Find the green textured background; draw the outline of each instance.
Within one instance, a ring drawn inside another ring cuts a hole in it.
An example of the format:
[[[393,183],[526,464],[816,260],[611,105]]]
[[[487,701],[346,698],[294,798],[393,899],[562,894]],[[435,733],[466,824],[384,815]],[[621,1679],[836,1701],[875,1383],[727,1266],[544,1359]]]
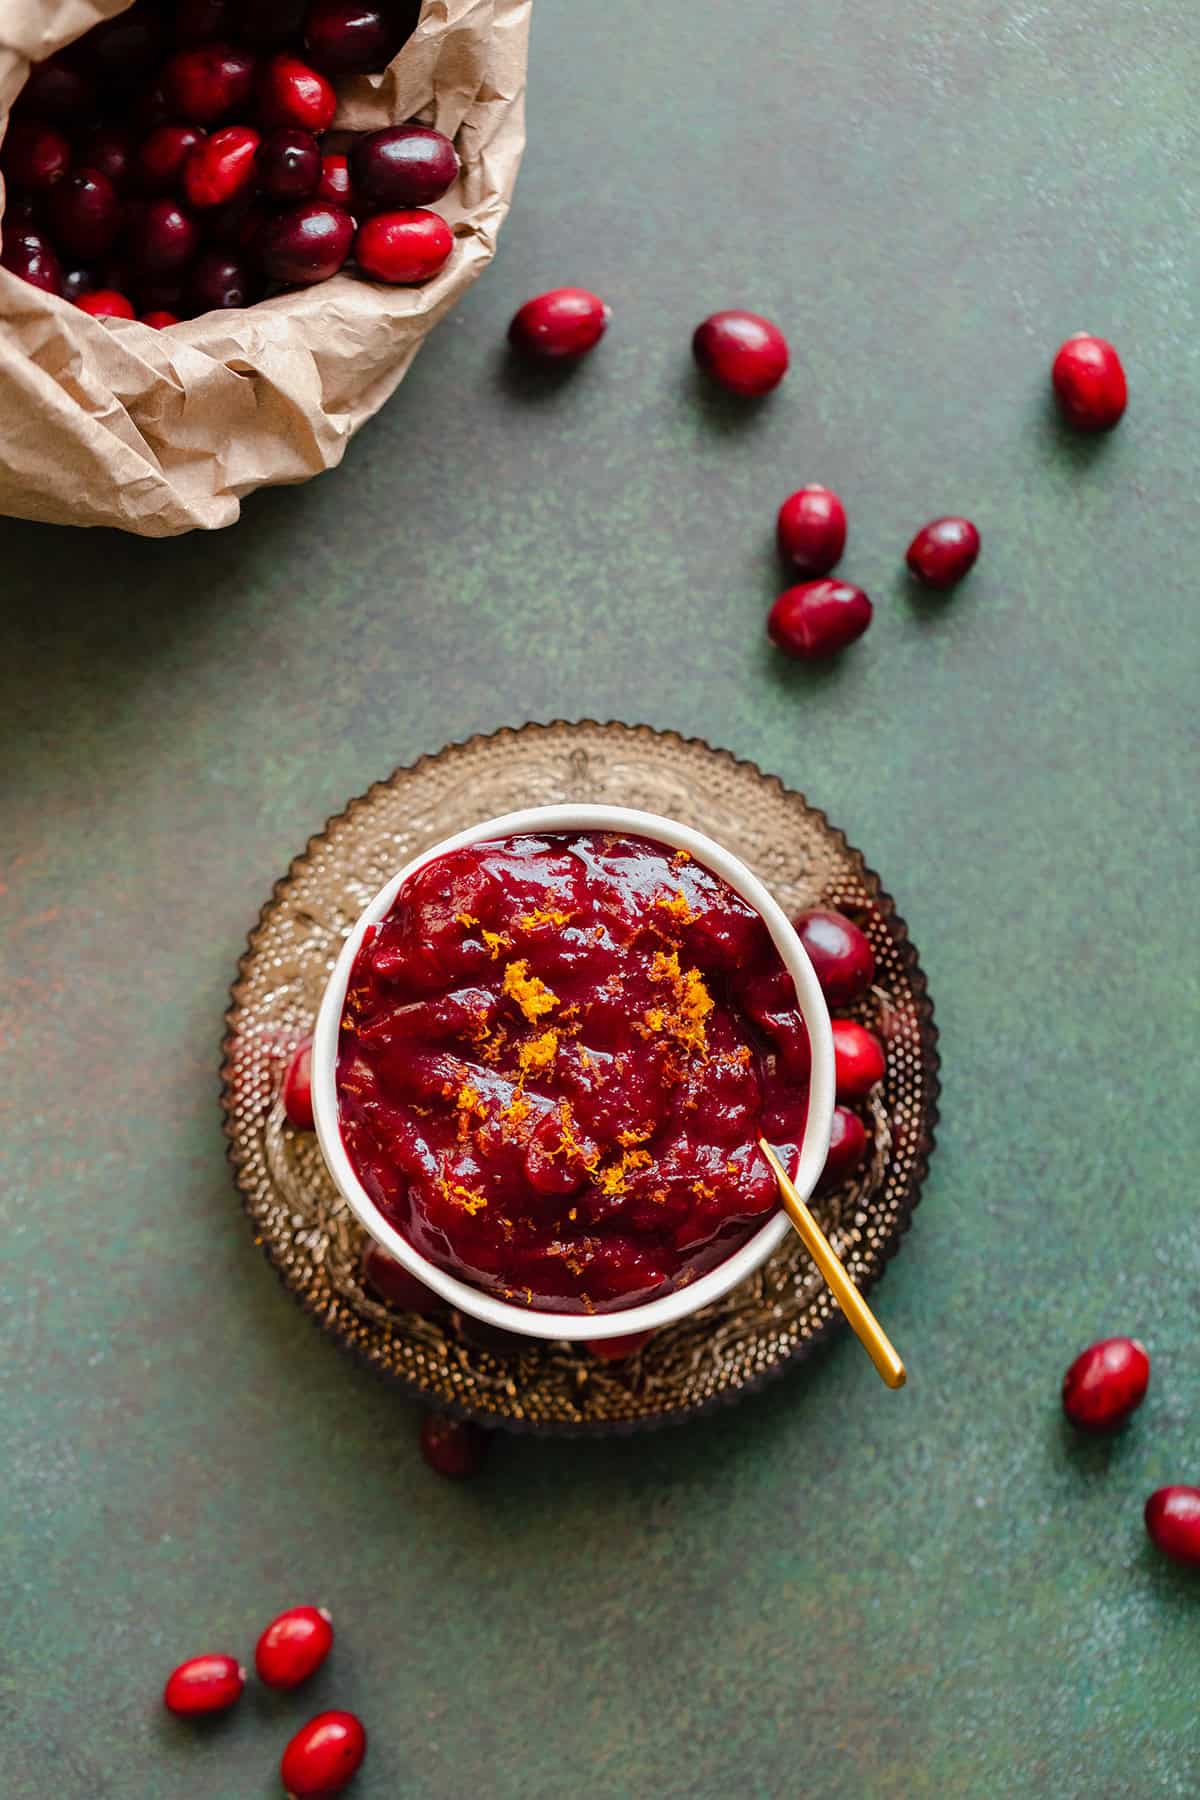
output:
[[[1200,1478],[1195,1023],[1198,286],[1194,6],[1126,0],[742,0],[736,5],[537,0],[528,158],[498,260],[332,476],[250,500],[235,530],[160,544],[0,524],[3,1252],[3,1793],[15,1800],[269,1796],[291,1726],[324,1704],[360,1709],[373,1736],[361,1796],[563,1796],[1191,1796],[1200,1791],[1200,1589],[1145,1546],[1141,1501],[1161,1481]],[[503,1440],[475,1486],[442,1484],[415,1454],[416,1411],[325,1343],[254,1251],[225,1167],[215,1089],[222,1008],[243,937],[272,881],[325,816],[396,764],[477,730],[552,715],[638,718],[709,737],[800,785],[868,852],[913,926],[939,1011],[946,1075],[940,1146],[912,1234],[877,1297],[913,1377],[892,1397],[850,1339],[731,1414],[647,1440],[560,1444]],[[853,521],[845,569],[878,603],[870,636],[828,673],[785,667],[763,642],[775,504],[805,478],[837,486]],[[248,1649],[277,1607],[316,1598],[338,1615],[336,1655],[308,1693],[284,1704],[252,1696],[214,1732],[181,1729],[156,1704],[166,1669],[198,1648]],[[769,404],[743,412],[697,391],[687,349],[696,318],[728,303],[763,309],[789,331],[793,372]],[[1150,1399],[1111,1447],[1070,1442],[1057,1415],[1060,1372],[1084,1342],[1124,1329],[1143,1333],[1155,1358]],[[565,383],[514,378],[500,347],[514,305],[563,280],[596,286],[616,313],[603,347]],[[1111,335],[1125,354],[1133,404],[1111,439],[1066,439],[1047,411],[1047,367],[1058,341],[1079,327]],[[945,604],[915,600],[900,571],[911,530],[946,509],[975,517],[985,548],[972,580]]]

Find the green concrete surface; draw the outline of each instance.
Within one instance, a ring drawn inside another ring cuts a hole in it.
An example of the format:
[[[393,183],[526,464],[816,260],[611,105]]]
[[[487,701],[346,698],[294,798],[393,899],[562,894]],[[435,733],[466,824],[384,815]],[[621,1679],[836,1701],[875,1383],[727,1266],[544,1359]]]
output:
[[[1164,1480],[1199,1480],[1196,1018],[1198,417],[1197,17],[1185,0],[847,0],[537,2],[527,160],[498,259],[333,475],[251,499],[233,531],[161,543],[0,524],[0,840],[3,1478],[0,1786],[7,1800],[266,1800],[290,1728],[326,1704],[360,1710],[372,1738],[357,1794],[536,1800],[1193,1796],[1200,1792],[1200,1587],[1145,1544],[1141,1503]],[[274,878],[331,811],[397,764],[481,729],[553,716],[622,716],[706,736],[801,786],[868,852],[909,918],[937,1003],[945,1065],[941,1141],[913,1231],[877,1295],[912,1382],[889,1395],[850,1338],[728,1415],[645,1439],[582,1443],[502,1441],[473,1486],[442,1484],[415,1454],[416,1409],[339,1354],[287,1298],[252,1243],[225,1166],[215,1079],[225,995],[245,934]],[[845,569],[878,603],[871,634],[828,672],[785,666],[764,643],[774,506],[804,478],[837,486],[852,516]],[[245,1653],[275,1609],[312,1598],[333,1607],[341,1635],[327,1670],[291,1701],[251,1696],[215,1730],[184,1730],[157,1708],[173,1660],[212,1646]],[[696,319],[729,303],[773,314],[792,337],[793,372],[770,403],[746,412],[698,391],[687,350]],[[1062,1368],[1093,1337],[1141,1333],[1155,1360],[1148,1403],[1115,1443],[1074,1443],[1057,1413]],[[501,346],[515,304],[563,280],[597,287],[616,315],[603,347],[566,381],[514,377]],[[1058,341],[1080,327],[1110,335],[1124,352],[1133,402],[1120,431],[1099,442],[1066,437],[1047,409],[1047,368]],[[947,509],[974,517],[985,547],[971,581],[946,603],[915,598],[900,566],[912,530]]]

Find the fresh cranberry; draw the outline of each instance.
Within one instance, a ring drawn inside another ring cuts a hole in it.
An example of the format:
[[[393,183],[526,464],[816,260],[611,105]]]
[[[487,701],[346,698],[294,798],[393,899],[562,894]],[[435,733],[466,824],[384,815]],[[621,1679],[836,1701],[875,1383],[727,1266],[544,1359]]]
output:
[[[350,253],[354,232],[353,220],[343,209],[312,201],[298,203],[265,220],[257,239],[258,256],[264,272],[273,280],[299,285],[309,285],[328,279],[340,269]]]
[[[87,73],[60,53],[32,66],[26,82],[13,105],[13,115],[29,114],[41,120],[74,125],[92,111],[95,103],[94,85]]]
[[[144,193],[157,196],[169,193],[181,180],[184,167],[193,149],[203,141],[205,134],[202,128],[190,125],[167,124],[158,127],[145,138],[138,149],[136,158],[138,183]]]
[[[99,289],[84,295],[75,302],[78,309],[94,317],[131,319],[135,317],[135,309],[127,297],[122,293],[109,289]]]
[[[434,277],[448,260],[454,245],[453,234],[446,221],[432,211],[411,211],[380,213],[368,219],[359,227],[354,242],[355,258],[362,272],[375,279],[394,284],[418,284]]]
[[[10,121],[0,152],[0,164],[7,182],[15,187],[43,191],[64,177],[71,164],[71,150],[67,139],[61,132],[36,120],[14,117]]]
[[[84,295],[94,291],[97,285],[95,272],[88,267],[76,266],[62,271],[61,284],[62,296],[73,303]]]
[[[163,1699],[168,1710],[181,1717],[196,1717],[225,1711],[234,1705],[241,1696],[245,1680],[245,1672],[233,1657],[225,1655],[202,1655],[188,1659],[174,1670],[165,1684]]]
[[[624,1360],[635,1355],[641,1351],[654,1335],[654,1331],[644,1331],[600,1340],[588,1340],[586,1346],[592,1355],[603,1361],[617,1361]]]
[[[831,1022],[834,1046],[836,1092],[838,1100],[862,1099],[882,1080],[886,1069],[885,1053],[879,1039],[865,1027],[851,1020],[835,1019]]]
[[[329,153],[322,156],[321,175],[313,194],[314,198],[343,207],[353,215],[357,212],[358,206],[351,179],[347,157],[343,154]]]
[[[64,293],[63,276],[58,256],[48,240],[40,233],[30,229],[5,232],[0,250],[0,266],[32,286],[55,295]]]
[[[292,125],[319,135],[331,125],[336,109],[336,96],[329,82],[319,73],[294,55],[283,53],[272,57],[263,70],[258,85],[259,114],[264,124],[270,127]]]
[[[56,185],[49,202],[50,223],[59,249],[86,262],[103,256],[114,243],[121,224],[121,205],[115,188],[109,178],[97,169],[81,168],[73,171]]]
[[[485,1462],[489,1441],[487,1432],[474,1423],[431,1412],[424,1415],[420,1429],[420,1447],[427,1464],[442,1476],[453,1479],[469,1478],[479,1473]]]
[[[250,187],[255,177],[257,152],[261,141],[257,131],[245,125],[229,125],[214,132],[193,148],[184,166],[183,184],[186,200],[199,211],[225,204]]]
[[[924,585],[939,590],[953,587],[969,572],[980,551],[980,535],[974,524],[964,518],[951,516],[933,520],[920,530],[909,545],[906,558],[908,568]]]
[[[383,71],[416,23],[420,5],[410,4],[403,9],[407,16],[402,20],[397,17],[398,9],[394,4],[366,5],[362,0],[311,0],[305,22],[304,45],[316,65],[333,75],[352,75]]]
[[[214,248],[202,253],[192,267],[188,285],[188,295],[192,311],[197,313],[243,307],[251,303],[254,297],[254,288],[250,273],[244,261],[221,248]]]
[[[135,131],[143,135],[172,120],[172,108],[163,82],[159,80],[145,90],[132,103],[128,116],[128,122]]]
[[[459,158],[452,142],[435,128],[419,125],[401,125],[361,134],[350,148],[350,163],[354,185],[365,206],[376,209],[401,210],[425,207],[445,194],[459,173]]]
[[[696,328],[692,343],[694,357],[701,370],[731,392],[743,397],[759,397],[776,387],[788,369],[789,357],[787,342],[779,328],[770,321],[752,313],[728,309],[711,315]]]
[[[1125,1337],[1115,1337],[1094,1343],[1077,1357],[1066,1372],[1062,1390],[1063,1409],[1070,1422],[1085,1431],[1105,1432],[1124,1422],[1141,1403],[1147,1388],[1150,1370],[1149,1356],[1140,1341]]]
[[[1106,340],[1079,332],[1065,341],[1056,354],[1052,368],[1052,383],[1059,406],[1068,423],[1082,431],[1097,432],[1113,428],[1124,413],[1127,402],[1126,377],[1116,349]]]
[[[138,271],[146,277],[172,276],[193,260],[199,244],[199,233],[194,219],[170,198],[151,200],[133,216],[129,233],[130,252]]]
[[[136,139],[133,133],[124,126],[111,124],[99,127],[85,138],[78,151],[75,162],[80,166],[98,170],[106,176],[117,190],[125,188],[130,182],[135,166]]]
[[[179,317],[173,312],[166,310],[153,310],[139,315],[140,322],[156,330],[164,329],[180,322]]]
[[[366,1749],[366,1732],[356,1716],[345,1711],[327,1711],[310,1720],[289,1742],[281,1760],[280,1771],[284,1787],[292,1800],[305,1800],[338,1793],[350,1782],[363,1760]]]
[[[281,1088],[281,1098],[287,1120],[298,1130],[310,1130],[314,1129],[314,1119],[311,1086],[312,1039],[308,1037],[299,1043],[294,1050],[285,1071]]]
[[[810,578],[825,575],[836,565],[844,550],[847,530],[846,514],[840,498],[825,487],[813,484],[797,490],[782,503],[777,517],[777,542],[781,557],[803,575]]]
[[[203,44],[178,52],[166,65],[162,76],[166,93],[177,115],[189,123],[209,125],[246,108],[253,92],[256,62],[250,53],[225,42]]]
[[[238,28],[240,37],[260,50],[276,49],[300,39],[307,0],[238,0]]]
[[[308,1679],[324,1662],[333,1645],[334,1635],[330,1614],[323,1608],[300,1606],[288,1610],[276,1617],[263,1631],[256,1646],[255,1663],[258,1676],[269,1687],[282,1690],[295,1688]]]
[[[281,126],[267,132],[259,146],[256,159],[256,178],[263,192],[277,200],[300,199],[312,195],[322,177],[322,156],[317,139],[309,132],[297,127]]]
[[[873,608],[868,596],[858,587],[828,577],[790,587],[777,598],[768,616],[768,633],[774,643],[788,655],[804,660],[818,660],[840,651],[863,634],[871,622]]]
[[[583,289],[566,287],[550,291],[527,301],[515,314],[509,326],[508,337],[511,345],[524,354],[552,360],[576,358],[591,350],[603,336],[611,316],[611,309],[595,295]]]
[[[1184,1485],[1169,1485],[1156,1490],[1145,1503],[1144,1516],[1147,1530],[1156,1547],[1173,1560],[1188,1566],[1200,1566],[1200,1488]]]
[[[868,938],[854,922],[832,909],[813,908],[800,913],[793,923],[813,966],[825,997],[832,1006],[850,1006],[870,989],[875,977],[875,956]]]
[[[431,1316],[445,1309],[445,1302],[414,1275],[397,1259],[372,1240],[368,1240],[364,1248],[361,1264],[362,1278],[383,1300],[404,1310]]]
[[[862,1120],[857,1114],[843,1106],[836,1106],[833,1114],[829,1147],[821,1178],[821,1185],[826,1188],[834,1187],[859,1168],[867,1151],[867,1133]]]
[[[174,33],[176,42],[182,46],[193,46],[204,42],[227,37],[234,29],[230,0],[176,0],[174,11]]]

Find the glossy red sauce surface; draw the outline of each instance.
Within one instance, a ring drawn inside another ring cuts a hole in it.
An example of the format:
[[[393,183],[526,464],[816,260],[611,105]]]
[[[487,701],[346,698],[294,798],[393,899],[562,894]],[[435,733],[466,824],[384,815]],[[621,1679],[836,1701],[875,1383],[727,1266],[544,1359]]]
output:
[[[336,1070],[342,1139],[360,1180],[386,1218],[431,1262],[504,1299],[548,1311],[607,1311],[671,1292],[724,1259],[759,1227],[777,1203],[774,1179],[756,1143],[761,1132],[793,1166],[807,1113],[808,1041],[787,971],[760,917],[724,881],[685,854],[645,839],[584,832],[519,837],[473,845],[438,859],[407,880],[385,919],[366,933],[348,984]]]

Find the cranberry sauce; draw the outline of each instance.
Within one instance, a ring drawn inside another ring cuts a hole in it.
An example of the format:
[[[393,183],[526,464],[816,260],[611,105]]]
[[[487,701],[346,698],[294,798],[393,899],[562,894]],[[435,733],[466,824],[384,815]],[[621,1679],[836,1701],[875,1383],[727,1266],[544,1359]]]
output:
[[[368,930],[351,972],[342,1021],[336,1083],[343,1143],[363,1185],[389,1221],[430,1261],[502,1298],[535,1308],[594,1313],[645,1301],[686,1284],[744,1243],[776,1205],[776,1183],[756,1143],[761,1131],[793,1165],[807,1111],[808,1042],[792,981],[760,917],[725,882],[682,852],[641,838],[566,832],[480,843],[441,857],[407,880],[383,923]]]

